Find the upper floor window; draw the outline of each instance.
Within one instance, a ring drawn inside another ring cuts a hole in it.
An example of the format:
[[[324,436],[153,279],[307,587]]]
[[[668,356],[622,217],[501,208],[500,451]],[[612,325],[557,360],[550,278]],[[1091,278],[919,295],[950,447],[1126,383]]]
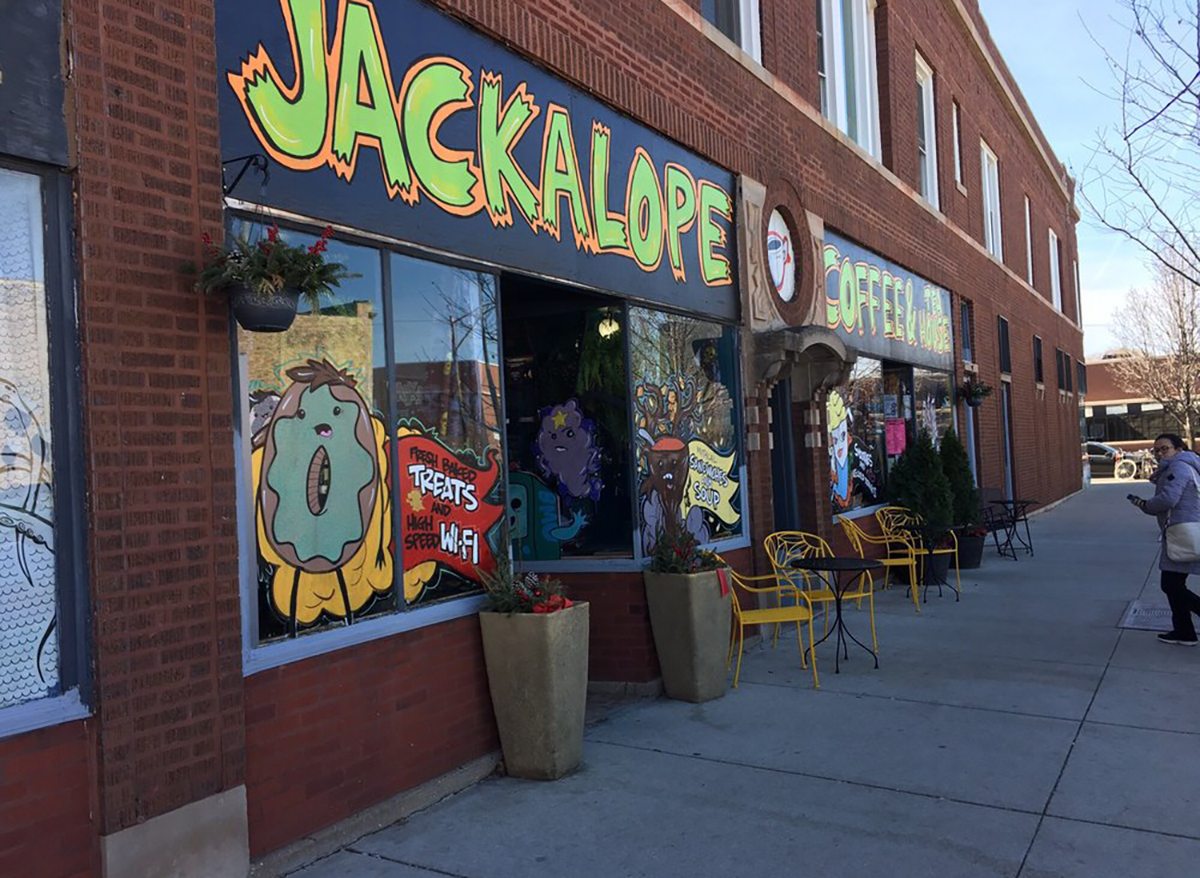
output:
[[[1074,286],[1074,300],[1075,318],[1077,325],[1082,323],[1080,292],[1079,269],[1077,260],[1072,260],[1072,271]]]
[[[1012,370],[1011,365],[1010,338],[1009,337],[1009,323],[1007,319],[1003,317],[998,317],[998,345],[1000,372],[1006,374],[1010,374]]]
[[[1057,385],[1060,390],[1067,390],[1067,375],[1069,367],[1069,357],[1060,349],[1056,349],[1056,359]]]
[[[1048,230],[1050,275],[1053,306],[1059,311],[1063,311],[1061,273],[1061,252],[1059,239],[1052,229]]]
[[[1032,242],[1031,205],[1028,196],[1024,196],[1024,203],[1025,232],[1026,254],[1027,282],[1032,286],[1034,282],[1033,265]]]
[[[702,0],[701,15],[755,60],[761,62],[761,46],[759,0]]]
[[[826,52],[824,0],[815,0],[817,49],[817,58],[820,110],[823,116],[829,117],[829,91],[828,72]]]
[[[879,159],[880,146],[875,26],[876,0],[818,0],[821,23],[818,33],[818,74],[824,84],[822,113],[870,154]]]
[[[981,184],[984,220],[984,244],[989,253],[999,259],[1003,260],[998,162],[996,155],[988,146],[985,141],[981,140]]]
[[[936,139],[934,84],[933,71],[918,52],[915,59],[917,123],[917,143],[920,190],[923,197],[936,208],[939,204]]]
[[[1036,383],[1039,384],[1044,384],[1043,357],[1043,343],[1041,338],[1035,335],[1033,339],[1034,374]]]
[[[952,105],[952,124],[954,169],[955,181],[958,185],[963,185],[962,157],[960,131],[960,108],[956,100]]]

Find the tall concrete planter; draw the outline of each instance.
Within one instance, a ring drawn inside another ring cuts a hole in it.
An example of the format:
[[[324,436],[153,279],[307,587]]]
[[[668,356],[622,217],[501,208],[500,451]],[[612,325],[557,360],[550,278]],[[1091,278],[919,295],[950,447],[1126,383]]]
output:
[[[716,570],[692,574],[670,574],[645,571],[644,578],[654,640],[667,697],[692,702],[703,702],[724,696],[727,686],[727,660],[730,634],[732,598],[727,588],[722,588]]]
[[[588,675],[589,605],[579,601],[567,609],[545,614],[519,613],[511,615],[484,611],[479,614],[490,691],[500,736],[506,770],[509,775],[535,779],[556,779],[572,771],[581,762]]]

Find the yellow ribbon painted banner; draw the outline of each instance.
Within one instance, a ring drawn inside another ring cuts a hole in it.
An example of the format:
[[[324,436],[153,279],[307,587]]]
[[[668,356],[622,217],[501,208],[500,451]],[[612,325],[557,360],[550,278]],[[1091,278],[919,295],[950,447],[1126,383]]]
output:
[[[682,508],[683,517],[686,518],[692,507],[699,506],[709,511],[726,525],[732,526],[740,520],[740,511],[732,502],[740,484],[733,474],[736,464],[736,450],[722,455],[701,440],[693,439],[688,443],[689,459],[688,481]]]

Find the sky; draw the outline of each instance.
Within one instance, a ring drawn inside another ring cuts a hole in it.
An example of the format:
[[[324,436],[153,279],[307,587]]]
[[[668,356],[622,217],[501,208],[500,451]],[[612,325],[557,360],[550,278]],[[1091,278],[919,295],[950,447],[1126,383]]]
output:
[[[1116,120],[1119,106],[1096,91],[1108,88],[1112,79],[1103,55],[1093,38],[1119,55],[1129,36],[1123,26],[1127,14],[1115,0],[978,0],[992,36],[1059,160],[1065,163],[1077,182],[1091,155],[1097,129]],[[1085,352],[1090,358],[1117,346],[1111,327],[1130,289],[1147,287],[1150,273],[1140,250],[1116,234],[1100,229],[1079,205],[1083,218],[1077,226]]]

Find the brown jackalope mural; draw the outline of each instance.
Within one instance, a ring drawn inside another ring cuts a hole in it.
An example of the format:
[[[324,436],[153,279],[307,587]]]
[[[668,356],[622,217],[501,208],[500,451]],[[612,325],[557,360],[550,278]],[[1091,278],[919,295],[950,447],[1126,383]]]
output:
[[[675,374],[662,385],[645,383],[637,387],[635,399],[638,421],[638,436],[644,446],[639,462],[641,536],[643,552],[648,554],[652,552],[660,532],[676,535],[686,528],[703,542],[708,538],[707,528],[700,513],[683,518],[683,503],[689,475],[689,441],[695,434],[700,411],[700,396],[693,378]]]

